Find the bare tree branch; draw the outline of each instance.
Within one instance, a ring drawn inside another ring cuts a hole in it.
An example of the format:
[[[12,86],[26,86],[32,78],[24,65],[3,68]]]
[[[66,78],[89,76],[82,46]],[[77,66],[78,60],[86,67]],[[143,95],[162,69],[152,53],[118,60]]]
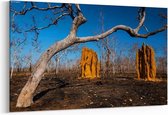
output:
[[[76,43],[82,43],[92,41],[99,41],[97,40],[102,39],[106,37],[114,32],[116,32],[118,30],[123,30],[127,32],[131,37],[146,38],[150,36],[154,35],[167,29],[168,26],[167,25],[159,29],[152,32],[148,32],[147,34],[138,34],[137,31],[136,31],[130,27],[128,26],[123,25],[119,25],[117,26],[116,26],[105,32],[101,34],[95,36],[81,37],[77,37],[77,39]]]
[[[145,15],[146,15],[144,6],[143,8],[140,8],[138,12],[139,16],[138,15],[139,24],[135,30],[134,28],[134,32],[137,33],[138,33],[139,29],[143,26],[145,19]]]
[[[71,4],[66,4],[65,7],[68,11],[72,19],[76,18],[75,17],[73,13],[74,11]],[[66,7],[66,5],[67,5],[67,6]]]
[[[44,72],[45,72],[47,64],[54,55],[67,48],[78,43],[82,43],[87,42],[96,41],[100,39],[102,39],[112,34],[112,33],[117,31],[120,30],[126,31],[131,37],[146,38],[150,36],[166,30],[168,26],[167,25],[157,30],[152,32],[148,32],[147,34],[139,34],[138,32],[143,25],[145,18],[145,10],[143,7],[139,12],[139,19],[140,21],[137,27],[138,28],[132,29],[131,27],[123,25],[118,25],[112,28],[101,34],[95,36],[81,37],[77,37],[76,34],[79,26],[86,22],[86,18],[83,15],[79,6],[80,5],[76,5],[76,10],[77,12],[75,16],[74,13],[72,13],[74,17],[73,20],[71,29],[68,36],[63,39],[55,43],[51,46],[41,55],[39,59],[36,63],[34,67],[33,71],[26,84],[21,91],[20,95],[18,97],[16,107],[26,107],[30,106],[33,102],[33,95],[39,83],[42,78]],[[33,3],[32,5],[32,9],[36,8]],[[45,9],[41,9],[42,11]]]
[[[40,8],[36,6],[34,2],[31,2],[31,7],[26,9],[25,10],[26,4],[24,4],[24,6],[22,10],[18,12],[15,10],[11,8],[11,11],[14,12],[15,15],[24,15],[28,12],[35,9],[35,10],[46,11],[60,8],[63,8],[65,4],[63,4],[60,6],[52,6],[52,8],[49,4],[47,8]]]
[[[68,15],[70,14],[65,12],[67,11],[62,9],[66,6],[65,5],[64,2],[62,5],[58,6],[57,5],[53,6],[51,6],[48,2],[48,7],[44,8],[40,8],[36,6],[34,2],[31,2],[31,7],[26,9],[27,3],[28,2],[25,2],[21,11],[17,11],[15,10],[11,7],[10,6],[10,11],[13,12],[12,17],[12,22],[11,27],[12,25],[12,30],[17,32],[20,33],[25,32],[29,32],[35,30],[42,30],[48,28],[53,25],[56,25],[58,21],[59,20],[63,17],[67,15]],[[52,23],[48,24],[49,25],[43,27],[39,27],[33,26],[33,27],[29,29],[24,31],[22,30],[23,31],[18,31],[18,28],[17,30],[15,22],[14,20],[15,16],[20,15],[24,15],[28,12],[32,10],[46,11],[50,10],[54,10],[56,9],[60,9],[60,10],[58,13],[57,11],[55,15],[61,13],[63,13],[57,17],[57,18],[52,21]]]
[[[144,25],[143,26],[147,32],[149,32],[148,28]]]
[[[79,4],[75,4],[76,8],[78,13],[82,12],[81,11]]]
[[[46,26],[42,27],[37,27],[35,26],[30,29],[29,29],[24,32],[30,32],[34,30],[42,30],[50,27],[51,26],[56,25],[59,20],[63,17],[67,15],[69,15],[69,13],[64,13],[59,16],[51,23]]]
[[[168,19],[168,16],[162,13],[159,13],[159,17],[160,16],[164,19]]]

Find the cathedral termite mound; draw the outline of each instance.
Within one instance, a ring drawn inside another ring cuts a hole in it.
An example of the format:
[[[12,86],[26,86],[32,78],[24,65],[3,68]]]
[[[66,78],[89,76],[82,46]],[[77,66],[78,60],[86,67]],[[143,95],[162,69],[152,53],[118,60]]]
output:
[[[138,50],[136,54],[136,70],[138,78],[139,79],[144,79],[148,81],[155,81],[156,79],[156,66],[155,57],[155,53],[153,48],[147,45],[143,44],[141,49]]]
[[[97,56],[96,52],[91,49],[89,49],[86,47],[85,46],[82,50],[81,61],[80,60],[81,70],[81,78],[85,78],[92,79],[99,78],[100,76],[100,64],[98,60],[98,56]]]

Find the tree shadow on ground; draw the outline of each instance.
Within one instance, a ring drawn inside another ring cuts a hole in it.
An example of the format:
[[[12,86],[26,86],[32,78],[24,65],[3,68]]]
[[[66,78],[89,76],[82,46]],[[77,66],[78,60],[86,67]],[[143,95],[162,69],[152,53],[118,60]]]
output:
[[[59,88],[63,88],[70,83],[67,83],[61,80],[59,80],[59,81],[58,85],[59,83],[58,87],[52,88],[47,89],[40,92],[36,94],[33,98],[33,102],[37,101],[38,100],[44,96],[51,91],[55,90]]]

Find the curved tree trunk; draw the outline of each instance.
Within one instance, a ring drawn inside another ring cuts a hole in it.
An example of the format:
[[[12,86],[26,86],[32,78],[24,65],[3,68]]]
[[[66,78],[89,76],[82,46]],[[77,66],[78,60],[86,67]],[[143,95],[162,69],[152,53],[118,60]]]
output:
[[[76,37],[76,33],[79,26],[84,23],[86,22],[86,20],[83,16],[79,7],[79,5],[76,5],[77,11],[78,11],[78,15],[73,19],[72,27],[69,35],[64,39],[56,43],[49,48],[48,49],[48,50],[44,52],[36,64],[31,75],[26,84],[22,90],[18,98],[17,102],[16,107],[27,107],[29,106],[34,102],[32,101],[33,95],[41,79],[43,74],[45,71],[47,64],[52,57],[57,53],[76,43],[82,43],[94,41],[99,41],[97,40],[102,39],[117,31],[118,30],[123,30],[127,32],[130,36],[135,37],[147,38],[147,37],[163,31],[167,29],[167,25],[155,31],[147,33],[148,34],[139,34],[138,32],[140,28],[143,24],[145,17],[145,15],[144,14],[140,21],[140,22],[137,28],[133,29],[131,27],[123,25],[120,25],[116,26],[105,32],[96,36],[80,37]],[[144,13],[145,14],[144,9],[142,13]]]
[[[72,45],[77,41],[76,34],[78,27],[82,24],[86,22],[85,16],[84,18],[81,12],[78,5],[75,6],[78,8],[78,16],[75,17],[73,21],[71,30],[69,35],[64,39],[60,41],[59,41],[46,50],[41,56],[37,63],[36,63],[33,71],[31,75],[26,84],[22,90],[17,100],[16,108],[17,107],[26,107],[30,106],[33,102],[33,94],[35,91],[41,79],[43,74],[45,71],[47,65],[50,59],[57,53],[63,50]]]
[[[17,101],[17,105],[15,106],[20,107],[26,107],[30,106],[33,102],[32,100],[33,98],[33,94],[35,91],[43,75],[43,74],[45,71],[47,64],[52,57],[57,53],[62,50],[72,45],[75,42],[72,40],[70,42],[70,39],[75,39],[74,38],[68,37],[67,38],[61,41],[56,43],[52,46],[45,52],[42,55],[34,68],[33,72],[29,78],[28,81],[22,90],[19,96]]]

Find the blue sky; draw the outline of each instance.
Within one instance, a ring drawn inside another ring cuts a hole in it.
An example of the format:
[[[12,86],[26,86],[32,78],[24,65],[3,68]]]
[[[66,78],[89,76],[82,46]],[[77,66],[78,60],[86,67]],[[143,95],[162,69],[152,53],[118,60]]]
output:
[[[81,25],[78,31],[77,36],[83,37],[97,34],[101,32],[101,19],[100,12],[102,13],[104,22],[104,29],[107,30],[116,25],[121,24],[127,25],[133,28],[135,28],[136,27],[138,23],[137,16],[138,7],[121,7],[117,6],[87,5],[80,5],[82,11],[84,16],[86,17],[87,21],[85,24]],[[36,54],[36,52],[34,52],[34,59],[38,59],[42,52],[44,51],[51,45],[55,42],[60,40],[66,37],[68,34],[70,30],[72,22],[72,20],[70,17],[66,16],[65,18],[59,21],[57,25],[41,31],[40,32],[38,40],[39,40],[41,49],[41,52]],[[156,51],[156,56],[162,56],[164,51],[160,50],[167,44],[167,32],[165,31],[158,34],[150,37],[147,39],[137,38],[133,38],[129,36],[126,32],[122,31],[118,31],[109,36],[111,37],[115,36],[120,44],[120,49],[131,46],[135,43],[138,43],[139,47],[141,46],[143,42],[153,47],[157,52]],[[33,11],[29,12],[24,16],[16,16],[15,19],[16,22],[22,30],[29,28],[32,24],[32,16],[34,16],[38,27],[43,27],[41,26],[47,25],[48,22],[51,22],[47,19],[44,19],[45,16],[48,16],[54,18],[54,15],[50,12],[52,11],[45,11],[43,12],[35,10],[31,10]],[[146,11],[146,19],[144,24],[148,27],[148,30],[151,31],[155,30],[161,27],[165,24],[168,23],[164,20],[159,17],[159,13],[167,14],[167,9],[163,8],[147,8]],[[32,40],[30,40],[34,37],[33,33],[28,33],[27,36],[27,40],[22,52],[22,55],[24,55],[31,50],[32,51],[34,51],[31,45]],[[11,2],[12,7],[18,11],[23,7],[23,2]],[[97,52],[99,52],[98,48],[96,47],[95,46],[95,42],[91,43],[86,43],[82,44],[82,46],[86,46],[93,49]],[[18,38],[18,37],[23,38],[23,34],[12,33],[12,31],[10,36],[12,40],[13,39]],[[40,7],[46,7],[46,3],[38,3],[36,4]],[[145,29],[143,27],[140,32],[141,33],[146,33]],[[73,57],[72,53],[69,57]],[[29,4],[27,7],[31,4],[27,3]]]

